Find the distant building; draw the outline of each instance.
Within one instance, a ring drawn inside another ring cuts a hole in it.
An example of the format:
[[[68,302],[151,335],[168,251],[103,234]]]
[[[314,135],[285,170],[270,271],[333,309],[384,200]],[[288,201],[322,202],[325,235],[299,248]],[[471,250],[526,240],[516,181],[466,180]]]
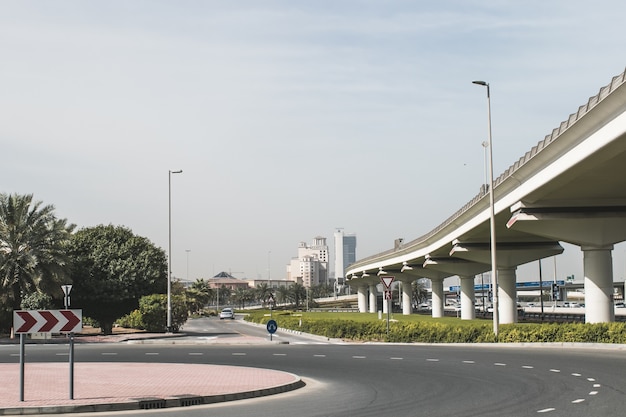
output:
[[[328,269],[329,259],[328,248],[325,237],[318,236],[314,238],[311,247],[304,242],[300,242],[298,248],[298,254],[297,258],[292,258],[291,262],[287,265],[287,277],[288,281],[297,282],[308,288],[321,284],[328,284]]]
[[[230,274],[225,272],[221,272],[212,278],[206,280],[210,288],[221,288],[225,287],[231,290],[235,290],[239,288],[247,289],[249,286],[248,281],[241,280],[234,277]]]
[[[335,269],[335,278],[339,284],[343,284],[345,276],[344,275],[346,268],[348,267],[356,261],[356,234],[345,234],[342,228],[337,228],[334,234],[335,252],[335,261],[334,265]]]

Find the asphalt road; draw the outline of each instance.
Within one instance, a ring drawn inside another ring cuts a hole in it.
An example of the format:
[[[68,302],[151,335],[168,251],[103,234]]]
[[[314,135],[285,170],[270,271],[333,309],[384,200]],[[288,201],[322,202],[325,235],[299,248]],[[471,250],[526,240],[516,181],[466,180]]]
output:
[[[93,344],[76,346],[76,361],[190,363],[202,363],[262,367],[296,373],[307,383],[306,387],[290,393],[258,399],[184,408],[118,413],[98,413],[98,416],[144,416],[148,415],[193,417],[206,416],[240,417],[245,416],[266,417],[377,416],[520,416],[624,416],[626,385],[626,352],[618,350],[543,347],[340,344],[289,334],[278,335],[288,344],[192,344],[193,340],[224,339],[246,336],[267,337],[266,331],[235,321],[221,321],[213,319],[195,322],[183,330],[199,332],[188,337],[189,344]],[[67,347],[62,345],[27,346],[27,361],[67,361]],[[16,362],[17,346],[0,346],[0,362]]]

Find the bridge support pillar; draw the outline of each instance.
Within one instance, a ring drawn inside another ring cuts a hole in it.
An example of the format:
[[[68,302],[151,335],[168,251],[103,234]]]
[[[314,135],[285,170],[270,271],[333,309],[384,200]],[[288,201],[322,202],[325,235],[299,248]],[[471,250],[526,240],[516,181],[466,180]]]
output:
[[[366,313],[368,308],[367,301],[367,286],[360,286],[358,287],[357,288],[357,292],[358,308],[360,313]]]
[[[376,284],[370,284],[369,287],[369,312],[372,313],[376,313],[377,311],[377,297],[378,293],[377,291]]]
[[[403,315],[408,315],[412,314],[412,281],[401,281],[402,291],[402,309]]]
[[[594,323],[613,322],[615,318],[612,299],[613,293],[613,284],[612,253],[613,245],[601,247],[582,247],[583,253],[584,270],[585,310],[585,321],[588,323]]]
[[[444,313],[444,298],[443,279],[431,279],[432,295],[432,318],[438,318],[443,317]]]
[[[502,324],[517,323],[517,317],[516,274],[516,267],[510,268],[498,269],[498,285],[499,289],[498,293],[499,301],[499,322]]]
[[[474,282],[474,276],[460,276],[461,286],[461,320],[471,320],[475,318],[475,310],[474,301],[475,297]]]

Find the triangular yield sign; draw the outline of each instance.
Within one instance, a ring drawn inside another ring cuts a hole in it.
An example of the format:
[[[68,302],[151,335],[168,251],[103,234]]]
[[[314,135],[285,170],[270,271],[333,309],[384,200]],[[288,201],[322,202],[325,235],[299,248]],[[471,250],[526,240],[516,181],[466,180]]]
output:
[[[392,284],[394,280],[394,276],[381,276],[380,278],[384,286],[388,289],[390,289]]]

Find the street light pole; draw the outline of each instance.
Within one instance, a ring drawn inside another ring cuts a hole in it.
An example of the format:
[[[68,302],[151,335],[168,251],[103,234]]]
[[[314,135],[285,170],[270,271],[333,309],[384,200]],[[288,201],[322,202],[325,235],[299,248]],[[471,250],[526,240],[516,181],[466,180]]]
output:
[[[189,281],[189,254],[191,250],[187,249],[186,252],[187,256],[186,257],[186,279],[188,283]]]
[[[168,172],[168,265],[167,288],[167,332],[172,332],[172,315],[171,292],[171,175],[174,174],[182,173],[182,170],[178,170],[174,171],[170,170]]]
[[[494,195],[493,164],[493,150],[491,122],[490,89],[489,83],[483,81],[473,81],[474,84],[485,86],[487,88],[488,122],[488,135],[489,161],[489,187],[490,209],[490,225],[491,257],[491,270],[492,288],[493,310],[493,327],[494,333],[497,339],[499,327],[498,296],[498,279],[497,274],[496,245]]]

